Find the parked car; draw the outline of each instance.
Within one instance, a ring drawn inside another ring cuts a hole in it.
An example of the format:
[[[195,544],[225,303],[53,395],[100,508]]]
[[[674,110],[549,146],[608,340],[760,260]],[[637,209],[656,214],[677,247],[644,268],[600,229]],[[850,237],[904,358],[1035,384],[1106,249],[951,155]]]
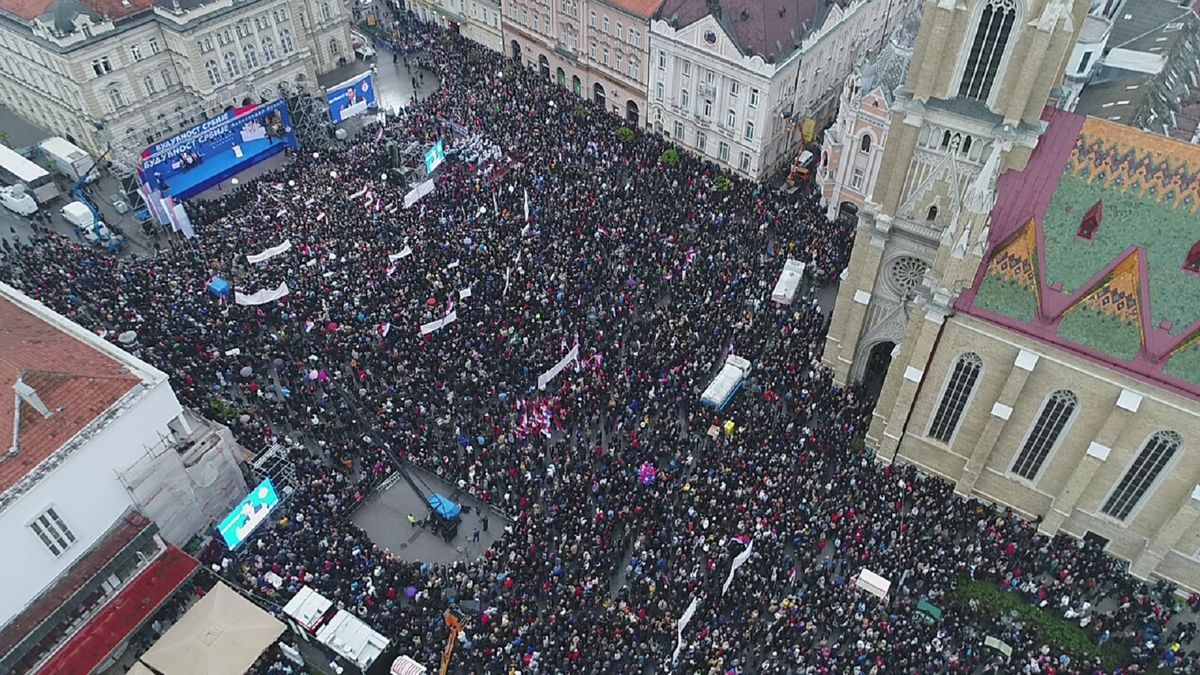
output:
[[[374,47],[372,38],[362,33],[353,30],[351,31],[353,48],[358,58],[365,60],[372,58],[376,55],[376,51]]]

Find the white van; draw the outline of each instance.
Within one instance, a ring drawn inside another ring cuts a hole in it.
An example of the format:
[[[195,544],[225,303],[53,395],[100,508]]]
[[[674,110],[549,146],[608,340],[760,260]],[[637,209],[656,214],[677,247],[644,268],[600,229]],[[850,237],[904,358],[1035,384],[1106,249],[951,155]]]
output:
[[[37,203],[33,196],[23,189],[17,189],[13,187],[0,187],[0,204],[12,211],[23,216],[28,216],[34,214],[37,210]]]
[[[97,229],[95,225],[91,210],[81,201],[74,201],[63,207],[60,212],[64,220],[80,229],[82,234],[87,241],[94,244],[108,240],[113,236],[102,221]]]

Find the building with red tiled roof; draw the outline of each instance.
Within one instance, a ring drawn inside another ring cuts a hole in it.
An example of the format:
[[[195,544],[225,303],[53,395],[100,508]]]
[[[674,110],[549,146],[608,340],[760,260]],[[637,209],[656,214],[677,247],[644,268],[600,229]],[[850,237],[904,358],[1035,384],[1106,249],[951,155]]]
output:
[[[0,436],[5,444],[0,460],[0,536],[5,540],[5,582],[0,585],[0,672],[90,672],[90,668],[63,670],[64,663],[78,663],[81,654],[102,662],[101,643],[111,652],[193,568],[196,561],[167,564],[161,572],[170,580],[129,592],[144,598],[131,604],[120,601],[123,592],[152,569],[172,556],[170,545],[186,543],[202,526],[223,516],[247,491],[238,465],[239,451],[227,429],[204,421],[182,409],[165,374],[7,286],[0,283]],[[87,648],[73,651],[69,660],[52,660],[71,640],[78,615],[105,617],[103,635],[86,640]],[[136,333],[121,338],[136,350]],[[110,602],[117,602],[127,609],[104,611]],[[188,486],[205,484],[201,494]]]
[[[665,0],[651,25],[650,124],[684,148],[754,180],[763,179],[790,165],[799,148],[814,141],[816,130],[831,121],[843,83],[860,59],[881,52],[891,31],[917,4],[909,0],[849,0],[841,3],[822,0]]]
[[[823,357],[838,383],[855,385],[877,404],[865,440],[881,461],[913,464],[952,483],[957,494],[1007,506],[1046,536],[1065,535],[1097,543],[1140,578],[1157,577],[1200,592],[1200,228],[1200,148],[1189,142],[1057,108],[1071,96],[1061,85],[1066,68],[1084,65],[1079,39],[1095,6],[1085,0],[968,0],[960,3],[927,3],[905,82],[895,92],[878,181],[862,208],[850,263],[843,275]],[[1160,7],[1162,17],[1190,13],[1190,7]]]

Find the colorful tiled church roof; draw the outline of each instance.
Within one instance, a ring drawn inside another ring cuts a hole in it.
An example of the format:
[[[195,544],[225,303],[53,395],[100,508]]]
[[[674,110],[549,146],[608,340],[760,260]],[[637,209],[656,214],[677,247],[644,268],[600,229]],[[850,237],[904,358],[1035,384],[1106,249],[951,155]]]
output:
[[[972,288],[960,299],[959,308],[1174,389],[1200,395],[1200,272],[1200,217],[1200,147],[1102,120],[1047,108],[1042,119],[1049,124],[1024,170],[1005,173],[997,182],[998,200],[991,214],[989,249]]]

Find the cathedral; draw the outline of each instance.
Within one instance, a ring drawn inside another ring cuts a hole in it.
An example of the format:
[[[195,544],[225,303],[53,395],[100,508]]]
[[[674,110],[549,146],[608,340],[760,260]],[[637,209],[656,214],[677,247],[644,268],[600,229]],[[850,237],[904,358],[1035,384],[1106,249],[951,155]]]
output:
[[[1050,535],[1061,533],[1098,542],[1140,577],[1160,577],[1200,591],[1200,212],[1200,146],[1057,109],[1063,74],[1089,10],[1088,0],[927,0],[904,79],[890,96],[888,129],[873,188],[861,205],[852,257],[842,279],[823,359],[841,385],[857,383],[878,399],[866,441],[880,461],[912,464],[954,483],[959,494],[1010,507]]]

